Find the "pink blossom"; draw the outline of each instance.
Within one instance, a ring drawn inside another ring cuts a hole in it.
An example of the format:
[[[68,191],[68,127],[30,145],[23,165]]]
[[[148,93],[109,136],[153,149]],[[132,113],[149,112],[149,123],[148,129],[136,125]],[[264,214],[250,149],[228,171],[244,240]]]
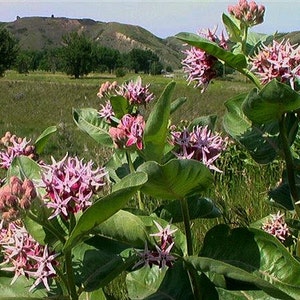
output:
[[[100,117],[105,119],[106,121],[106,122],[110,123],[111,122],[111,118],[115,116],[115,114],[112,107],[111,103],[108,99],[105,104],[106,105],[102,105],[101,103],[101,109],[99,111],[99,115]]]
[[[114,141],[117,147],[121,148],[126,147],[130,147],[134,145],[141,151],[143,147],[143,136],[145,125],[145,121],[141,115],[133,116],[129,114],[125,114],[122,118],[120,122],[117,127],[118,128],[112,127],[110,128],[109,133]]]
[[[276,79],[284,83],[289,83],[292,88],[295,89],[295,83],[300,77],[300,46],[294,45],[292,46],[289,41],[278,42],[274,40],[271,46],[266,46],[264,45],[260,52],[256,56],[251,59],[252,63],[252,70],[259,76],[262,83],[265,84],[272,80],[272,79]]]
[[[46,206],[54,210],[50,218],[61,215],[68,219],[69,214],[84,210],[92,204],[91,197],[99,191],[105,184],[104,179],[107,173],[103,168],[99,168],[93,169],[93,162],[84,163],[83,160],[80,160],[76,157],[67,157],[67,154],[61,161],[57,162],[52,158],[52,165],[47,165],[43,166],[42,181],[38,184],[42,187],[45,188],[47,193],[45,197],[46,201]]]
[[[201,87],[201,92],[204,92],[212,79],[216,77],[217,73],[217,69],[216,66],[218,62],[217,58],[196,47],[192,47],[183,52],[186,56],[182,63],[184,72],[188,74],[187,81],[190,83],[194,82],[194,87]],[[198,33],[205,38],[213,42],[218,42],[220,47],[227,50],[227,41],[222,32],[221,38],[218,38],[216,34],[216,30],[211,30],[209,29],[205,31],[203,30]]]
[[[99,98],[103,98],[105,97],[107,98],[111,96],[111,95],[115,95],[116,93],[117,88],[119,87],[117,82],[115,81],[111,83],[107,81],[108,82],[103,83],[100,87],[99,92],[98,91],[97,95]]]
[[[56,272],[54,266],[58,264],[55,258],[59,255],[50,252],[48,246],[39,245],[29,234],[20,222],[10,222],[5,227],[3,222],[1,222],[0,235],[0,243],[1,251],[4,256],[4,261],[1,265],[8,265],[0,269],[7,271],[11,271],[15,273],[11,283],[12,284],[21,276],[31,277],[37,280],[30,289],[31,292],[39,283],[43,283],[48,292],[50,290],[48,280],[52,277],[56,276]]]
[[[286,239],[290,234],[289,229],[284,219],[284,215],[279,212],[276,213],[278,214],[272,214],[270,218],[262,225],[262,229],[268,233],[276,237],[281,241],[284,242]]]
[[[130,104],[137,105],[145,105],[152,101],[154,97],[153,93],[150,93],[149,88],[150,84],[143,86],[142,83],[141,77],[138,77],[137,80],[132,80],[127,83],[123,84],[117,93],[122,96],[126,98],[129,102]]]
[[[27,141],[26,138],[21,138],[11,134],[10,132],[6,132],[5,136],[1,138],[1,142],[0,144],[2,144],[4,148],[0,153],[0,168],[8,169],[10,166],[12,162],[15,157],[23,155],[28,156],[33,159],[36,156],[34,152],[34,146],[30,145],[30,141]]]
[[[196,126],[191,130],[185,128],[181,131],[175,131],[175,129],[171,132],[172,138],[171,142],[176,146],[175,150],[175,154],[178,158],[183,159],[193,159],[201,161],[205,165],[209,168],[216,171],[221,172],[214,164],[217,159],[225,148],[227,143],[227,139],[223,139],[219,134],[213,134],[211,130],[208,129],[208,126]]]
[[[172,266],[176,258],[171,254],[171,250],[174,245],[173,237],[173,233],[177,231],[177,229],[171,230],[169,223],[164,229],[157,221],[153,221],[156,226],[159,230],[159,232],[154,234],[150,234],[150,236],[155,236],[160,237],[159,243],[155,245],[155,250],[149,250],[146,242],[144,250],[136,253],[140,256],[140,260],[135,264],[133,268],[135,268],[141,265],[151,267],[156,264],[159,268],[172,267]]]

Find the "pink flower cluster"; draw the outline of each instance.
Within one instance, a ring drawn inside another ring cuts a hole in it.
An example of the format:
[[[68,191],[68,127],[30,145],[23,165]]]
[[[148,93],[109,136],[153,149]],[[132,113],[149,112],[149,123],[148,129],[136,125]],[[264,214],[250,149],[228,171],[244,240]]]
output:
[[[217,58],[196,47],[192,47],[183,52],[186,56],[182,63],[184,72],[188,75],[187,79],[188,83],[195,82],[194,87],[201,87],[201,92],[204,92],[212,79],[216,77],[217,73],[216,66],[218,62]],[[201,35],[207,39],[213,42],[218,42],[219,46],[224,49],[227,49],[227,41],[222,33],[221,38],[216,37],[215,31],[207,30],[207,32],[200,32],[199,35]]]
[[[299,81],[300,77],[300,45],[296,45],[292,46],[289,41],[278,42],[274,40],[271,46],[266,46],[264,45],[260,52],[256,56],[251,59],[252,63],[252,69],[260,78],[262,83],[265,84],[272,80],[272,79],[276,79],[284,83],[289,83],[292,88],[295,89],[295,82]]]
[[[249,3],[245,0],[239,0],[238,4],[236,5],[232,5],[228,6],[228,9],[229,13],[242,23],[249,27],[262,23],[264,18],[265,8],[263,5],[257,5],[255,1],[249,1]]]
[[[276,214],[271,215],[271,217],[267,222],[262,225],[262,229],[268,233],[276,237],[283,243],[290,234],[289,229],[284,219],[284,214],[279,213],[281,212],[276,212],[278,213]]]
[[[92,169],[93,165],[92,161],[85,163],[76,157],[67,157],[67,154],[62,160],[57,162],[52,157],[52,164],[43,166],[42,181],[38,184],[45,189],[47,193],[45,196],[46,206],[54,210],[49,219],[56,217],[58,215],[68,218],[71,213],[75,213],[84,210],[92,204],[91,197],[99,191],[105,184],[106,171],[102,168]]]
[[[157,265],[160,268],[171,267],[175,261],[175,257],[170,253],[172,248],[174,245],[173,237],[173,233],[177,231],[177,229],[171,230],[169,223],[164,229],[157,221],[153,221],[157,228],[158,228],[159,232],[154,234],[150,234],[150,236],[155,236],[160,238],[159,243],[155,245],[156,250],[150,251],[146,243],[144,252],[138,252],[138,255],[142,258],[134,265],[133,269],[141,265],[152,267],[153,265]]]
[[[3,222],[0,223],[0,245],[4,258],[2,265],[7,265],[7,267],[2,267],[1,270],[14,272],[14,276],[11,283],[12,284],[17,280],[19,276],[23,275],[28,278],[30,277],[36,280],[29,290],[31,291],[41,283],[43,283],[48,292],[50,290],[48,282],[49,279],[56,276],[55,267],[58,263],[55,258],[59,255],[51,252],[47,246],[43,246],[36,242],[29,234],[20,222],[14,222],[8,223],[5,227]]]
[[[183,159],[194,159],[200,161],[209,168],[216,171],[221,172],[214,164],[217,159],[225,148],[227,143],[227,139],[223,139],[219,134],[213,134],[211,130],[206,126],[196,126],[191,130],[185,128],[181,131],[176,131],[176,128],[172,128],[171,135],[172,139],[171,142],[175,147],[175,154],[178,158]]]
[[[32,181],[28,179],[26,179],[22,182],[17,176],[12,176],[9,181],[9,184],[4,186],[0,188],[0,209],[2,220],[9,222],[13,221],[20,218],[20,213],[24,210],[29,209],[32,201],[36,196],[36,191],[34,185]]]
[[[129,114],[127,114],[122,117],[117,127],[110,127],[109,133],[118,148],[130,147],[135,145],[139,150],[143,150],[143,135],[145,126],[145,122],[142,115],[133,116]]]
[[[30,141],[27,141],[26,138],[21,138],[11,134],[10,132],[6,132],[4,136],[2,137],[0,142],[4,147],[4,148],[0,153],[0,168],[8,169],[10,166],[14,158],[18,156],[23,155],[27,156],[31,158],[35,158],[36,157],[35,150],[34,146],[30,145]]]
[[[144,86],[142,83],[141,77],[138,77],[137,80],[132,80],[120,86],[115,82],[112,83],[106,82],[102,84],[97,95],[100,98],[108,98],[114,95],[116,96],[118,95],[123,97],[127,99],[130,105],[137,106],[141,105],[145,105],[152,101],[154,97],[153,93],[150,93],[149,88],[150,85],[148,84]],[[105,101],[105,105],[101,104],[101,108],[99,111],[99,116],[105,119],[106,122],[111,123],[111,118],[115,116],[112,106],[109,100]]]
[[[136,81],[132,80],[127,83],[123,84],[120,89],[117,93],[122,96],[126,98],[129,102],[130,104],[135,105],[145,105],[152,101],[154,97],[153,93],[150,93],[149,88],[150,85],[148,84],[144,86],[143,87],[141,77],[138,77]]]

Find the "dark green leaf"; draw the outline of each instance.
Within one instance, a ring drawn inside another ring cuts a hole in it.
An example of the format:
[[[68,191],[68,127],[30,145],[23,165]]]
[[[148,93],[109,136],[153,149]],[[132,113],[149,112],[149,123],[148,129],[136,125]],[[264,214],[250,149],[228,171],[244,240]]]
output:
[[[57,127],[55,126],[51,126],[44,130],[40,136],[37,139],[34,144],[35,146],[35,150],[37,154],[41,154],[43,151],[45,146],[52,134],[53,134],[57,131]]]
[[[291,255],[283,245],[274,237],[261,230],[253,228],[238,228],[231,230],[227,225],[219,225],[210,230],[206,235],[200,255],[199,261],[192,263],[194,266],[199,263],[199,267],[204,271],[212,271],[223,274],[235,282],[235,288],[241,282],[245,282],[253,284],[262,289],[273,297],[277,297],[281,299],[292,299],[297,298],[300,294],[300,263],[295,259]],[[204,260],[210,258],[214,261]],[[226,266],[225,263],[231,265],[231,267]]]
[[[83,108],[81,109],[73,109],[73,118],[76,124],[81,130],[85,132],[89,135],[97,142],[102,145],[109,147],[113,147],[113,142],[108,132],[109,130],[109,125],[102,120],[99,116],[97,110],[92,108]]]
[[[143,164],[136,170],[148,173],[148,182],[142,187],[142,191],[146,194],[159,198],[172,200],[177,199],[181,199],[189,195],[201,193],[211,185],[213,180],[212,174],[208,168],[198,161],[194,160],[184,160],[174,159],[163,165],[159,165],[157,162],[150,161]]]
[[[116,191],[100,199],[91,206],[86,210],[79,219],[64,247],[65,251],[69,250],[73,247],[80,241],[98,225],[105,221],[114,214],[122,208],[127,202],[140,188],[147,180],[147,175],[141,172],[131,174],[122,179],[127,182],[131,182],[132,185]],[[126,177],[132,177],[136,180],[132,180]],[[122,186],[122,183],[119,184]]]
[[[245,291],[246,290],[241,291],[237,291],[227,290],[219,288],[217,288],[218,292],[220,296],[220,299],[233,300],[275,300],[279,298],[276,298],[272,297],[264,292],[265,291],[258,290],[253,291],[249,290]]]
[[[180,299],[191,299],[193,296],[187,272],[186,272],[181,261],[177,261],[172,268],[160,269],[156,266],[151,267],[153,268],[146,267],[130,273],[127,275],[126,280],[129,296],[131,300],[138,299],[158,300],[165,299],[171,299],[175,300]]]
[[[281,83],[274,79],[266,85],[259,92],[257,89],[253,89],[248,95],[243,103],[242,108],[244,113],[252,122],[260,124],[264,124],[269,123],[273,121],[279,121],[284,113],[291,112],[300,108],[300,94],[295,91],[289,86],[286,84]]]
[[[213,202],[213,201],[207,198],[191,197],[187,199],[189,211],[190,219],[205,218],[215,218],[220,216],[221,212],[218,208]],[[180,200],[174,200],[168,204],[160,206],[155,212],[160,218],[167,220],[171,220],[175,223],[184,221],[183,220],[181,209]]]
[[[152,109],[150,114],[146,123],[144,134],[144,145],[143,154],[146,160],[152,160],[160,162],[162,158],[164,152],[168,130],[171,106],[171,96],[175,87],[175,82],[170,82],[166,87],[158,100]]]
[[[219,59],[224,62],[229,66],[230,66],[235,69],[240,70],[247,68],[247,62],[246,57],[242,54],[234,54],[221,48],[215,43],[208,40],[199,36],[200,35],[189,33],[180,33],[176,35],[176,37],[181,40],[192,46],[199,48],[209,54]]]

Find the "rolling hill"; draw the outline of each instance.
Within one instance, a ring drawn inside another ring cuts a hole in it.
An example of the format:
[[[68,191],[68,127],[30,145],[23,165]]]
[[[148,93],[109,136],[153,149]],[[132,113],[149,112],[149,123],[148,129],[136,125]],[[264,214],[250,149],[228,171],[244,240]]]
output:
[[[173,68],[178,68],[182,57],[181,48],[181,44],[174,38],[161,39],[150,32],[141,27],[137,26],[112,22],[105,23],[88,19],[57,18],[53,17],[31,17],[17,18],[15,21],[6,23],[2,22],[0,26],[4,26],[7,29],[19,40],[21,49],[32,50],[41,50],[61,46],[63,36],[74,31],[83,32],[89,37],[103,46],[113,48],[123,52],[128,52],[135,47],[144,50],[150,50],[157,54],[165,65],[169,65]]]

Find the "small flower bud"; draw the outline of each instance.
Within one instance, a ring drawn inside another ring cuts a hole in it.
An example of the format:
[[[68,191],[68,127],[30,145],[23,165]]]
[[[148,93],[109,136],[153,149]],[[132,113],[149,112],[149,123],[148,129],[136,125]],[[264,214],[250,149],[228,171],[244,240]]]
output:
[[[22,188],[23,188],[25,192],[24,193],[25,196],[32,200],[33,199],[37,196],[36,190],[34,185],[32,181],[28,179],[25,179],[23,183]]]
[[[19,196],[23,194],[24,190],[22,188],[22,182],[18,177],[14,176],[13,175],[10,179],[10,183],[11,193],[14,195]]]
[[[20,203],[19,204],[22,209],[27,210],[30,208],[31,204],[30,198],[28,198],[25,194],[20,201]]]

